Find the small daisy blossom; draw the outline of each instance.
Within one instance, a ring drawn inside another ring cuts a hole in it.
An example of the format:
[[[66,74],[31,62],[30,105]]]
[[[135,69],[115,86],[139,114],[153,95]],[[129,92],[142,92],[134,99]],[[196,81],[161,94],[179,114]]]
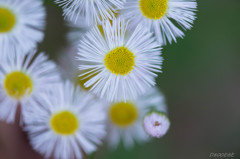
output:
[[[150,32],[139,24],[134,31],[130,32],[128,29],[128,23],[121,17],[120,17],[111,21],[105,21],[102,25],[102,30],[100,27],[96,26],[84,35],[79,45],[78,60],[80,61],[79,70],[85,70],[87,75],[92,76],[84,85],[87,87],[92,86],[90,90],[99,97],[111,102],[124,101],[136,99],[140,95],[146,93],[155,83],[155,77],[157,77],[157,72],[161,72],[162,57],[161,56],[161,49]]]
[[[126,148],[130,148],[134,145],[134,141],[140,143],[148,141],[150,139],[147,134],[144,130],[142,123],[144,116],[151,110],[153,106],[158,105],[160,110],[166,110],[166,106],[164,105],[159,106],[159,104],[163,102],[164,97],[159,92],[158,93],[156,88],[151,88],[149,92],[141,96],[135,100],[124,102],[119,102],[110,104],[107,108],[108,116],[108,129],[109,135],[107,136],[107,140],[110,147],[115,148],[119,144],[120,140],[123,140],[123,143]]]
[[[144,116],[143,121],[143,125],[145,132],[149,135],[153,137],[157,137],[157,138],[161,137],[166,134],[170,126],[170,122],[167,116],[167,106],[165,102],[165,98],[163,94],[156,88],[155,88],[150,91],[149,91],[148,95],[145,96],[145,100],[148,101],[149,105],[151,105],[151,107],[148,113]]]
[[[153,111],[153,112],[148,113],[144,118],[143,123],[145,131],[150,135],[150,136],[159,138],[165,135],[167,132],[170,126],[170,122],[166,114],[162,112]]]
[[[84,17],[87,24],[97,23],[101,23],[103,21],[108,19],[112,19],[114,17],[118,10],[122,8],[124,3],[124,0],[55,0],[56,3],[60,5],[63,9],[63,15],[67,18],[71,19],[71,20],[75,18],[75,20],[78,19],[79,16],[83,16]]]
[[[80,87],[73,87],[75,86],[69,82],[57,85],[50,87],[47,93],[40,95],[38,101],[30,101],[28,107],[23,115],[24,123],[26,123],[24,130],[28,132],[30,140],[30,142],[34,149],[42,154],[47,158],[52,157],[59,159],[65,159],[76,158],[80,159],[84,158],[85,154],[89,154],[96,150],[98,145],[102,143],[102,139],[105,135],[105,122],[106,116],[101,102],[97,101],[92,95],[80,89]]]
[[[41,0],[0,0],[0,54],[18,51],[24,54],[35,48],[37,44],[43,40],[44,36],[43,31],[45,27],[45,15],[46,17],[45,9]]]
[[[176,42],[176,38],[179,37],[183,38],[184,34],[181,29],[186,30],[191,29],[196,14],[195,12],[197,9],[197,4],[195,0],[127,0],[126,4],[122,11],[120,11],[122,15],[131,21],[131,25],[134,27],[139,24],[141,24],[155,33],[158,43],[162,45],[166,45],[168,40],[169,43]],[[175,21],[177,24],[176,26]]]
[[[59,81],[59,75],[56,69],[56,65],[52,62],[48,60],[47,56],[42,53],[36,56],[34,51],[32,51],[26,55],[20,54],[19,52],[15,52],[10,54],[5,54],[0,57],[0,116],[0,120],[6,120],[6,122],[14,122],[16,109],[19,104],[21,105],[22,111],[24,111],[26,105],[24,104],[29,100],[33,100],[37,99],[40,93],[44,92],[47,87]]]

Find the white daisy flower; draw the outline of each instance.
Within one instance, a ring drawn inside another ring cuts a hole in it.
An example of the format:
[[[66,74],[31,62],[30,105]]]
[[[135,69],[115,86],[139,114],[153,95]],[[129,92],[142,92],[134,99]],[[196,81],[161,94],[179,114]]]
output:
[[[148,109],[147,110],[148,105],[144,105],[137,101],[127,101],[126,103],[124,102],[120,102],[111,104],[108,111],[109,123],[107,140],[109,147],[114,148],[116,148],[119,144],[122,139],[124,145],[126,148],[130,148],[134,146],[134,142],[138,142],[141,143],[146,141],[149,139],[142,126],[142,122],[143,116],[147,113]]]
[[[115,13],[117,13],[118,10],[122,8],[125,1],[126,0],[55,0],[55,2],[61,6],[62,6],[63,10],[63,15],[68,18],[77,20],[79,16],[84,16],[87,23],[88,24],[96,23],[100,23],[105,20],[113,18]]]
[[[96,26],[90,31],[86,33],[85,37],[81,41],[79,46],[78,59],[80,61],[79,70],[85,70],[88,76],[95,75],[85,83],[85,87],[93,86],[90,90],[100,97],[103,98],[103,97],[109,101],[125,101],[134,99],[149,90],[155,83],[154,78],[158,75],[153,72],[160,72],[162,62],[161,49],[150,32],[148,31],[140,25],[132,32],[128,31],[128,23],[124,21],[122,17],[112,20],[112,22],[106,20],[102,27],[104,34],[102,33],[100,28]]]
[[[162,112],[154,111],[149,113],[144,117],[143,123],[145,131],[150,135],[150,136],[159,138],[165,135],[167,132],[170,126],[170,122],[166,114]]]
[[[127,0],[124,8],[121,12],[122,15],[131,21],[134,28],[136,25],[141,24],[148,28],[153,32],[154,32],[158,42],[162,45],[166,45],[168,40],[169,43],[171,43],[174,41],[176,42],[176,38],[179,37],[183,38],[184,34],[180,27],[184,30],[191,29],[193,22],[195,19],[195,12],[197,9],[197,5],[196,0]]]
[[[133,146],[135,141],[140,143],[149,140],[149,138],[145,131],[144,131],[142,123],[144,117],[151,109],[157,105],[158,105],[158,110],[166,110],[166,105],[162,105],[163,101],[164,101],[164,97],[155,88],[150,90],[149,91],[149,92],[133,101],[121,102],[111,104],[108,108],[108,116],[109,122],[108,126],[109,130],[109,134],[107,139],[110,146],[114,148],[119,144],[120,140],[123,140],[123,143],[125,147],[129,148]]]
[[[45,8],[44,8],[41,0],[0,0],[0,54],[5,53],[20,51],[23,53],[27,53],[30,50],[35,48],[37,43],[42,41],[44,36],[43,30],[45,27]]]
[[[14,122],[15,114],[18,104],[20,104],[22,108],[24,112],[25,104],[28,100],[34,100],[38,98],[39,94],[43,92],[47,87],[59,81],[59,76],[56,70],[56,66],[52,61],[48,61],[47,57],[42,53],[36,56],[34,50],[26,55],[26,56],[17,52],[1,56],[0,69],[0,120],[5,120],[8,122]]]
[[[41,94],[37,102],[35,101],[30,101],[28,107],[23,115],[26,125],[24,129],[28,132],[30,138],[30,142],[34,149],[42,154],[47,158],[54,156],[54,158],[60,158],[65,159],[76,158],[81,159],[85,154],[89,154],[96,150],[98,145],[102,143],[102,139],[105,135],[105,123],[106,115],[100,101],[96,101],[94,97],[84,91],[80,90],[80,86],[75,88],[73,84],[67,82],[64,84],[60,84],[55,87],[50,87],[48,92],[45,94]]]

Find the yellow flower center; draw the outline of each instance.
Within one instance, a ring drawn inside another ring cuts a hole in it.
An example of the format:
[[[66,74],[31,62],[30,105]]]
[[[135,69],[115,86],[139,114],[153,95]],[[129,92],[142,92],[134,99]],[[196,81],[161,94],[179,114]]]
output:
[[[135,64],[135,57],[133,53],[125,47],[123,45],[122,47],[118,47],[109,52],[105,57],[105,60],[104,58],[106,68],[110,70],[113,73],[117,75],[127,75],[133,68]]]
[[[33,84],[31,78],[27,75],[24,73],[19,71],[15,71],[15,72],[10,73],[6,75],[4,82],[4,87],[7,94],[9,96],[19,100],[19,98],[20,100],[23,96],[28,95],[32,92],[33,88]]]
[[[137,120],[138,116],[138,111],[136,107],[132,104],[128,102],[127,103],[121,102],[119,103],[115,103],[117,104],[112,105],[109,111],[110,121],[111,119],[112,123],[116,125],[121,127],[125,127],[129,126],[135,122]]]
[[[51,120],[50,124],[54,132],[61,135],[71,135],[75,133],[78,128],[78,120],[76,116],[72,113],[68,111],[61,111],[61,112],[54,114],[51,118]]]
[[[14,14],[9,10],[5,8],[1,8],[0,6],[0,33],[4,33],[8,32],[13,28],[16,23],[16,19]]]
[[[139,3],[140,9],[143,15],[148,18],[151,19],[161,19],[166,13],[168,7],[167,2],[168,4],[168,0],[140,0]]]

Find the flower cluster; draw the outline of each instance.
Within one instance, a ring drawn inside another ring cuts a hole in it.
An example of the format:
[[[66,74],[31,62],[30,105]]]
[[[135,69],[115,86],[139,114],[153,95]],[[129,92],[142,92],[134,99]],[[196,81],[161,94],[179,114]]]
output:
[[[38,43],[43,41],[46,22],[46,12],[42,0],[0,0],[0,120],[10,123],[15,122],[17,107],[21,107],[20,126],[28,135],[32,148],[47,158],[76,158],[81,159],[97,150],[100,145],[105,142],[112,149],[117,147],[121,141],[126,148],[132,148],[136,142],[141,143],[147,142],[152,137],[161,137],[166,134],[170,126],[164,95],[158,90],[155,79],[162,70],[162,46],[176,42],[177,37],[183,37],[185,31],[191,28],[196,16],[197,4],[195,0],[54,0],[62,8],[65,21],[70,29],[68,35],[69,47],[62,50],[56,63],[50,60],[45,53],[39,53],[37,49]]]

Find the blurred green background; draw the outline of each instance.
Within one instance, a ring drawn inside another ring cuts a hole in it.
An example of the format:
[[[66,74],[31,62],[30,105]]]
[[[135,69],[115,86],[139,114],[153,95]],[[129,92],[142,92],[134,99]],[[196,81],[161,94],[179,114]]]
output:
[[[184,39],[178,39],[178,43],[167,46],[163,48],[164,65],[163,66],[163,73],[159,75],[157,81],[158,85],[166,96],[169,110],[169,115],[171,122],[171,126],[170,130],[166,136],[160,139],[155,139],[148,143],[143,145],[137,145],[133,150],[126,150],[121,146],[115,151],[110,151],[103,147],[90,158],[97,159],[197,159],[208,159],[211,152],[220,152],[235,153],[235,159],[240,159],[240,37],[240,0],[202,0],[198,2],[197,19],[192,30],[187,31]],[[44,42],[39,46],[39,50],[44,51],[54,59],[58,56],[59,51],[67,46],[65,36],[68,29],[64,24],[61,9],[56,6],[53,2],[49,0],[46,4],[48,15],[47,19],[48,23]],[[0,130],[0,139],[7,135],[4,131],[9,126],[5,125]],[[4,143],[0,143],[0,155],[6,150]],[[12,148],[17,151],[19,144]],[[23,152],[19,151],[20,157]]]

